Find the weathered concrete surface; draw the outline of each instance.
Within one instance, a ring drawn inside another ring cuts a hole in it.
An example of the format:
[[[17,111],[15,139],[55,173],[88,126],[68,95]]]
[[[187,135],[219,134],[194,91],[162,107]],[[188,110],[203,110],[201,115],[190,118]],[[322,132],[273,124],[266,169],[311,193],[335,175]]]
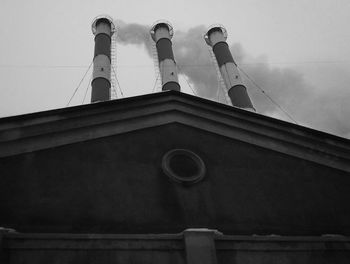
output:
[[[350,212],[348,204],[350,197],[350,144],[348,140],[191,96],[173,91],[107,102],[0,119],[0,227],[13,228],[22,233],[0,232],[0,264],[53,263],[183,263],[206,259],[210,263],[349,263],[349,238],[337,235],[321,236],[325,234],[350,235]],[[162,172],[161,165],[163,155],[173,149],[187,149],[197,154],[205,162],[206,174],[202,181],[189,186],[173,181]],[[178,234],[186,229],[200,227],[221,230],[225,235],[209,235],[192,233]],[[175,233],[175,235],[147,235],[151,233]],[[268,234],[285,235],[280,237]]]
[[[347,203],[350,199],[350,177],[347,173],[244,143],[187,126],[176,123],[137,131],[4,158],[0,160],[1,179],[0,196],[1,225],[25,232],[154,233],[176,233],[190,227],[204,227],[221,230],[229,234],[252,234],[319,235],[327,233],[350,235],[350,211]],[[189,187],[172,181],[161,171],[161,161],[164,154],[172,148],[188,149],[198,154],[206,164],[207,174],[201,182]]]
[[[188,228],[203,227],[220,230],[227,234],[246,234],[314,235],[331,234],[350,235],[350,211],[347,204],[350,199],[349,155],[350,141],[323,133],[194,97],[174,92],[164,93],[9,118],[0,119],[0,168],[1,174],[0,197],[0,226],[10,227],[22,232],[119,233],[176,233]],[[161,161],[164,154],[174,148],[187,149],[199,155],[206,164],[207,172],[203,180],[191,186],[185,186],[172,181],[162,172]]]
[[[191,243],[186,243],[186,234],[150,235],[88,235],[66,234],[19,234],[7,234],[4,238],[3,256],[4,264],[31,264],[52,263],[56,264],[67,263],[88,263],[92,264],[107,263],[115,264],[134,263],[160,263],[164,264],[201,263],[196,261],[208,255],[208,252],[199,251],[193,248]],[[227,236],[218,234],[209,239],[213,240],[210,252],[216,256],[218,260],[206,259],[207,263],[213,263],[224,264],[228,263],[243,264],[249,263],[260,264],[267,263],[271,264],[310,263],[330,263],[334,264],[349,263],[350,257],[350,238],[337,236],[333,237],[287,237],[265,236]],[[203,234],[196,233],[190,236],[198,238],[203,242]],[[190,262],[186,253],[192,255],[194,262]],[[201,242],[197,241],[195,247],[199,246]]]
[[[276,263],[280,264],[303,263],[327,264],[334,263],[349,263],[350,259],[350,242],[349,237],[335,236],[309,237],[283,237],[273,236],[224,236],[217,239],[216,244],[218,263],[257,264],[271,264]]]
[[[219,234],[216,230],[201,229],[188,229],[183,232],[186,252],[186,264],[218,264],[217,260],[214,237]]]
[[[152,94],[106,102],[54,110],[0,119],[0,157],[3,157],[85,141],[171,123],[179,123],[258,146],[334,168],[350,172],[350,144],[349,140],[257,114],[249,112],[196,97],[172,91]]]

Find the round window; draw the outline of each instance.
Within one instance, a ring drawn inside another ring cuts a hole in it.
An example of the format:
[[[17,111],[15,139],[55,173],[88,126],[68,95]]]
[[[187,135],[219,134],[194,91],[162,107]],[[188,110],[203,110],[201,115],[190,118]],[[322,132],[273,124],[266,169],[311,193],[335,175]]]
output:
[[[174,149],[169,151],[163,156],[162,163],[162,168],[165,174],[175,181],[182,183],[192,184],[197,182],[201,180],[205,175],[206,168],[204,163],[202,159],[196,154],[191,151],[183,149]]]

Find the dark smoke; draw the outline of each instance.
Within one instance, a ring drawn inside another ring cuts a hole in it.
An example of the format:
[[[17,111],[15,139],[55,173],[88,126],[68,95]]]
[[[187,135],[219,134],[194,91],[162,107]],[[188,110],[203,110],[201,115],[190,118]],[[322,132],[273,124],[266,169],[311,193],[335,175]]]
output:
[[[229,47],[237,63],[253,80],[300,124],[345,137],[350,137],[350,125],[348,121],[350,114],[350,108],[348,104],[350,97],[350,90],[348,86],[350,82],[350,78],[344,71],[335,82],[339,85],[325,89],[312,86],[306,82],[303,74],[291,68],[285,68],[271,67],[267,62],[266,57],[262,56],[255,58],[248,55],[238,42]],[[218,84],[216,72],[206,43],[203,38],[206,28],[201,25],[184,32],[180,31],[175,32],[173,40],[173,49],[176,61],[181,73],[187,76],[199,96],[223,101],[223,97],[218,98]],[[152,54],[149,32],[150,26],[135,24],[127,24],[120,21],[116,23],[119,29],[118,40],[121,44],[130,44],[143,45],[151,57]],[[288,117],[242,74],[242,76],[257,112],[289,121]]]
[[[307,126],[344,137],[350,137],[350,124],[347,117],[350,116],[350,107],[348,104],[350,97],[350,90],[349,88],[350,78],[345,71],[337,70],[337,77],[332,77],[329,73],[329,68],[320,69],[319,76],[327,74],[329,79],[332,78],[335,80],[329,87],[321,82],[316,86],[311,85],[306,82],[302,73],[296,70],[289,68],[273,68],[268,65],[264,57],[257,58],[253,58],[246,54],[240,44],[234,44],[231,48],[232,52],[237,59],[237,63],[268,94],[296,120],[299,124]],[[252,84],[249,80],[245,79],[245,83],[255,105],[257,109],[260,113],[276,117],[287,121],[291,121]]]
[[[150,26],[141,25],[136,23],[128,23],[128,24],[120,20],[116,20],[117,30],[117,39],[119,43],[124,44],[129,44],[140,45],[145,47],[149,55],[152,56],[151,42],[150,35]]]
[[[177,31],[175,35],[173,41],[174,55],[180,68],[180,72],[186,75],[191,80],[198,95],[203,97],[216,99],[215,98],[217,94],[218,85],[217,76],[213,62],[210,55],[208,47],[203,38],[206,28],[203,26],[198,26],[186,32]]]

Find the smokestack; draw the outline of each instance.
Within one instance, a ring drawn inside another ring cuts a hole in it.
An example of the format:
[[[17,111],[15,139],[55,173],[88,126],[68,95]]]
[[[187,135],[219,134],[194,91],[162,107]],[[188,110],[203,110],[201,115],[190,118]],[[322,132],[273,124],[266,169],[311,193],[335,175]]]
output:
[[[226,41],[227,37],[227,33],[225,28],[221,25],[217,25],[211,27],[208,31],[204,37],[207,44],[212,47],[214,53],[223,79],[233,106],[246,109],[255,111],[246,89],[242,81],[235,62],[229,49],[229,47]]]
[[[167,90],[171,90],[180,91],[180,86],[178,80],[177,70],[172,48],[172,44],[171,39],[173,36],[173,29],[170,23],[163,21],[161,22],[157,22],[151,29],[150,33],[152,38],[156,44],[157,54],[158,54],[159,68],[161,76],[162,84],[162,89],[163,91]]]
[[[91,86],[92,86],[91,99],[91,103],[99,101],[103,101],[110,100],[111,76],[111,38],[115,31],[115,27],[112,18],[106,15],[102,15],[95,18],[92,24],[92,31],[95,36],[95,44],[93,64],[93,76]]]

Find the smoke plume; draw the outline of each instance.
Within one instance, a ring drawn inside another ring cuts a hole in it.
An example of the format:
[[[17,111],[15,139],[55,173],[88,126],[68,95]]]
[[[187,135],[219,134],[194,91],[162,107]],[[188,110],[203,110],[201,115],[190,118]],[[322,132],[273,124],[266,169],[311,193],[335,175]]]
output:
[[[147,26],[135,23],[130,23],[128,24],[120,20],[118,20],[114,23],[117,25],[117,35],[118,33],[117,41],[120,43],[125,45],[130,44],[138,45],[143,46],[145,47],[149,55],[152,56],[152,52],[150,42],[150,26]]]
[[[246,54],[240,44],[234,44],[231,48],[232,53],[237,59],[237,63],[253,80],[285,110],[300,124],[319,130],[345,137],[350,137],[350,124],[347,117],[350,116],[350,107],[347,102],[350,100],[350,90],[349,88],[350,78],[344,69],[339,69],[332,74],[329,73],[329,64],[323,68],[318,69],[318,75],[320,80],[313,85],[309,84],[305,79],[303,73],[291,68],[284,68],[270,67],[265,57],[253,58]],[[290,119],[258,89],[249,80],[245,79],[245,83],[255,105],[259,113],[290,121]],[[330,79],[329,83],[326,85],[322,79]]]
[[[266,93],[294,118],[299,124],[308,126],[313,128],[345,137],[350,137],[350,125],[348,121],[350,114],[350,107],[348,103],[350,96],[350,90],[348,86],[350,82],[350,78],[346,71],[341,70],[332,87],[325,87],[321,84],[316,87],[307,83],[302,73],[294,69],[273,67],[269,65],[266,57],[262,56],[255,58],[249,55],[239,43],[235,43],[230,48],[234,58],[240,68],[264,90],[265,94],[258,88],[241,72],[241,74],[257,112],[287,121],[291,121],[281,110],[266,97]],[[205,26],[197,26],[185,32],[181,31],[175,32],[173,40],[173,49],[175,58],[181,74],[186,75],[199,96],[224,102],[224,97],[219,95],[217,76],[213,62],[208,47],[203,38],[206,31]],[[117,24],[119,28],[118,40],[122,45],[130,44],[143,45],[151,57],[152,53],[149,31],[150,26],[135,24],[127,24],[119,20]]]

